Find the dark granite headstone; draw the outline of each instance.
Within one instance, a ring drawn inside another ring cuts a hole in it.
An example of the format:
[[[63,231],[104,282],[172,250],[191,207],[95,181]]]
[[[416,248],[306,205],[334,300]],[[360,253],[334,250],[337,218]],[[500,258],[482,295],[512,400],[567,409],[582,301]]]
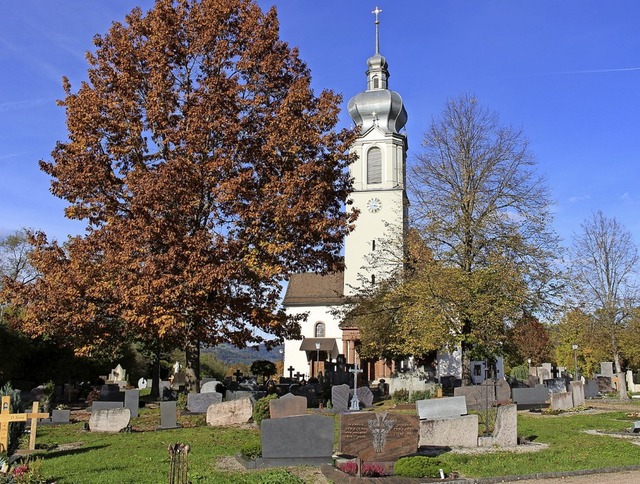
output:
[[[417,451],[419,439],[419,420],[416,415],[398,414],[383,412],[356,412],[340,414],[340,430],[339,451],[344,454],[358,456],[364,461],[389,462],[394,461],[404,456],[413,454]]]
[[[332,406],[335,411],[339,413],[343,413],[348,411],[349,406],[350,392],[349,386],[345,384],[333,386],[331,390],[331,398]]]
[[[123,402],[125,396],[120,392],[120,388],[118,384],[106,384],[101,386],[100,395],[100,401],[118,401]]]
[[[189,393],[187,396],[187,408],[190,412],[197,413],[206,413],[208,408],[210,405],[222,402],[222,394],[215,392],[210,393]]]
[[[172,429],[178,427],[177,422],[176,405],[176,401],[167,401],[165,402],[160,402],[160,425],[159,429]]]
[[[66,409],[59,410],[54,408],[52,411],[51,422],[55,424],[68,423],[70,422],[70,410]]]
[[[123,402],[109,401],[93,401],[91,407],[91,414],[99,410],[105,410],[119,408],[123,408]]]
[[[552,393],[563,393],[567,391],[565,379],[561,378],[553,378],[551,379],[547,379],[543,381],[544,386]]]
[[[596,380],[591,379],[586,381],[585,384],[584,388],[585,398],[596,398],[598,395],[598,385]]]
[[[599,393],[610,393],[615,391],[612,381],[612,377],[606,376],[597,376],[596,381]]]
[[[512,390],[513,400],[519,407],[526,406],[544,406],[549,399],[549,390],[546,386],[538,385],[533,388],[515,388]]]
[[[326,463],[332,463],[332,459],[334,439],[334,418],[322,415],[303,415],[284,418],[261,420],[262,459],[269,465],[274,466],[303,465],[320,465]]]
[[[124,393],[125,394],[124,401],[124,407],[129,409],[131,412],[131,418],[138,418],[139,400],[140,389],[134,389],[132,390],[125,390]]]
[[[357,389],[357,394],[359,402],[361,407],[365,408],[369,408],[373,406],[373,402],[374,396],[372,392],[369,387],[360,387],[360,385]]]

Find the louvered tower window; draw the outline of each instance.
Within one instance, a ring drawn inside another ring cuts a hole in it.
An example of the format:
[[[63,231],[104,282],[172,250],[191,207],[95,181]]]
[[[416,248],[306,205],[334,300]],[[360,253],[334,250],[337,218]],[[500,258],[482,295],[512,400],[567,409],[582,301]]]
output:
[[[368,151],[367,156],[367,184],[373,184],[382,183],[382,153],[381,149],[377,147],[373,147]]]

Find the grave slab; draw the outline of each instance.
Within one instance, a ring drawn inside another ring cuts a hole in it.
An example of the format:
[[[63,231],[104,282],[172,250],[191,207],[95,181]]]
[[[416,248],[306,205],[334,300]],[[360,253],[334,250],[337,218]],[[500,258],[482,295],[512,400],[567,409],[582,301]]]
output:
[[[505,405],[498,407],[492,436],[488,437],[479,437],[478,442],[479,446],[484,447],[513,447],[517,446],[517,405]]]
[[[261,424],[262,459],[271,466],[304,465],[318,465],[332,463],[332,459],[334,439],[334,418],[321,415],[304,415],[273,419],[264,419]]]
[[[306,414],[307,406],[307,398],[300,396],[296,396],[288,392],[287,394],[277,399],[271,400],[269,402],[270,419],[273,419]]]
[[[130,422],[131,414],[129,408],[110,408],[112,409],[98,410],[94,410],[91,414],[89,422],[89,429],[93,432],[108,432],[115,433],[119,432],[128,426]]]
[[[138,414],[140,398],[139,399],[140,393],[140,389],[133,389],[131,390],[125,390],[124,393],[125,394],[124,401],[124,407],[129,409],[131,412],[131,418],[137,418]]]
[[[420,420],[419,445],[424,446],[453,447],[477,447],[478,443],[478,414],[474,414],[452,418]]]
[[[206,421],[208,426],[223,426],[247,423],[252,418],[253,410],[253,401],[249,398],[246,398],[216,403],[209,406],[206,413]]]
[[[161,401],[160,404],[160,423],[159,430],[166,429],[171,429],[178,428],[177,421],[176,405],[176,401]]]
[[[538,385],[533,388],[513,388],[512,395],[513,402],[520,407],[544,406],[549,398],[549,390],[544,386]]]
[[[122,408],[124,406],[123,402],[109,401],[93,401],[91,407],[91,413],[100,410],[104,410]]]
[[[552,393],[550,396],[550,408],[553,410],[567,410],[573,407],[573,397],[572,393],[568,392],[561,393]]]
[[[397,460],[401,457],[415,453],[417,450],[419,438],[419,421],[417,415],[398,414],[386,412],[356,412],[340,414],[340,430],[339,451],[344,454],[357,456],[365,461],[390,462]]]
[[[206,413],[210,405],[222,402],[222,394],[215,392],[211,393],[189,393],[187,396],[187,408],[190,412],[195,413]]]
[[[369,387],[361,387],[359,386],[356,391],[358,398],[361,407],[365,408],[369,408],[373,406],[374,395],[373,394]]]
[[[339,413],[343,413],[347,412],[349,407],[350,391],[349,386],[345,384],[333,386],[331,390],[331,398],[332,406],[335,411]]]
[[[584,386],[581,381],[572,381],[570,384],[570,392],[572,393],[573,403],[573,407],[581,406],[585,404],[585,397]]]
[[[418,415],[421,420],[427,419],[431,420],[458,417],[467,414],[466,396],[455,396],[453,397],[449,397],[420,400],[416,401],[416,406]]]

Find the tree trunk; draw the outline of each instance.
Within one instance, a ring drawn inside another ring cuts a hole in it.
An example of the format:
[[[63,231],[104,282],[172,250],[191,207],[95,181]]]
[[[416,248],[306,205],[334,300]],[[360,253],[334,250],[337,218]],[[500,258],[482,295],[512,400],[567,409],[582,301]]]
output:
[[[152,378],[151,395],[150,393],[152,399],[159,399],[160,395],[159,385],[160,377],[160,345],[158,344],[154,353],[152,368]]]
[[[187,379],[186,386],[188,392],[200,392],[200,350],[199,341],[187,341],[185,349],[185,354],[187,370]]]
[[[614,356],[615,372],[618,379],[618,388],[619,392],[620,400],[630,400],[627,392],[626,380],[624,372],[622,370],[620,363],[620,358],[618,353],[616,352]]]

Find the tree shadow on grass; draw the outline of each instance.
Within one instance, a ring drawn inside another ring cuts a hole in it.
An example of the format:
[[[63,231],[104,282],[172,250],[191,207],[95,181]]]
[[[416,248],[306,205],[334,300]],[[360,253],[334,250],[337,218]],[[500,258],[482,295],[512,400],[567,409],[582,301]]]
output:
[[[85,453],[94,450],[102,449],[109,446],[105,445],[93,445],[95,446],[81,447],[53,450],[45,452],[40,452],[36,454],[36,457],[46,459],[54,458]]]

